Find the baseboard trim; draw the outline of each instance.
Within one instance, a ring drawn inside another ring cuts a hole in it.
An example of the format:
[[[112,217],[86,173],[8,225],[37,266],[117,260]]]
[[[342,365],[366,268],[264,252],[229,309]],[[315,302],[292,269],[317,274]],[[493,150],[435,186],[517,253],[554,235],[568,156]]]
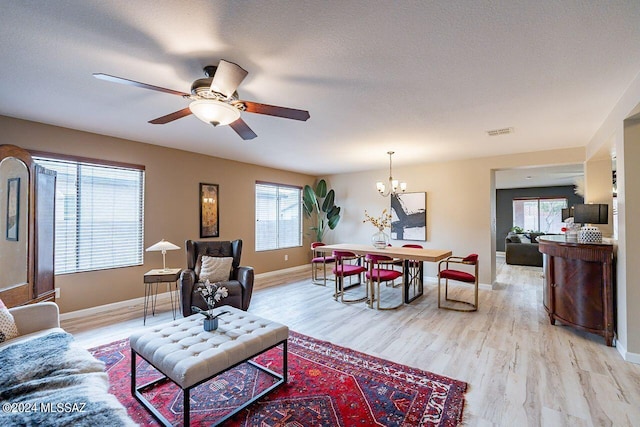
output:
[[[270,287],[279,285],[279,283],[269,283],[269,279],[275,277],[280,276],[284,274],[296,274],[302,272],[309,271],[309,278],[310,276],[310,264],[303,264],[305,265],[296,266],[284,269],[261,273],[255,275],[254,289],[262,289]],[[267,283],[260,283],[264,280]]]
[[[107,304],[60,314],[60,320],[67,320],[87,316],[95,315],[121,308],[145,304],[144,303],[144,297],[136,298]],[[158,293],[157,298],[157,302],[164,302],[164,300],[170,301],[170,296],[168,292],[164,292],[162,293]]]
[[[117,309],[144,304],[144,297],[139,297],[133,299],[121,301],[60,314],[60,320],[67,320],[104,313]],[[302,272],[309,269],[309,265],[302,265],[285,269],[262,273],[254,275],[257,282],[284,274]],[[158,301],[163,302],[170,299],[169,292],[164,292],[157,295]],[[254,283],[254,289],[260,289],[278,285],[277,283],[267,284]],[[425,283],[429,283],[437,285],[437,277],[424,277]],[[481,283],[479,286],[480,289],[489,290],[493,290],[491,285]],[[638,357],[637,363],[640,363],[640,355],[634,355]]]
[[[144,297],[139,297],[133,299],[116,302],[80,310],[60,314],[60,320],[67,320],[87,316],[95,315],[117,309],[144,304]],[[256,280],[267,279],[274,276],[301,271],[309,268],[308,264],[285,269],[257,274],[255,276]],[[162,302],[170,300],[169,292],[164,292],[157,294],[158,302]],[[254,289],[264,288],[276,285],[263,285],[255,284]]]
[[[628,352],[624,346],[617,340],[616,341],[615,345],[617,350],[625,361],[630,362],[636,364],[640,364],[640,354]]]
[[[284,273],[290,273],[304,271],[310,268],[310,264],[303,264],[305,265],[296,266],[285,269],[278,270],[262,273],[256,274],[255,277],[260,279],[280,275]]]

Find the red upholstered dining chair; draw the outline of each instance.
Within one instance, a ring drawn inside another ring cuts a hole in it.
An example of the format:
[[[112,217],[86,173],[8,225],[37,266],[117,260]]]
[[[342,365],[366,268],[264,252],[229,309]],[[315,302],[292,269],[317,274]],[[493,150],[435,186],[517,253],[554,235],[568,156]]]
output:
[[[313,255],[311,262],[312,268],[312,282],[313,284],[326,286],[327,280],[336,280],[334,279],[327,279],[327,264],[332,264],[336,261],[334,256],[328,256],[324,253],[317,250],[316,248],[321,246],[325,246],[325,244],[321,242],[314,242],[311,244],[311,248]],[[318,276],[318,270],[322,268],[323,275],[321,280]]]
[[[344,296],[346,288],[349,287],[359,285],[364,283],[362,279],[362,273],[366,272],[366,268],[361,265],[362,257],[358,256],[351,252],[345,251],[333,251],[333,255],[335,258],[335,265],[332,273],[335,275],[335,288],[334,299],[338,299],[339,295],[341,303],[353,303],[366,301],[369,297],[366,283],[365,286],[365,296],[355,299],[345,299]],[[358,282],[347,286],[344,282],[345,277],[349,277],[350,279],[355,276],[358,276]]]
[[[440,261],[438,265],[438,308],[442,308],[451,310],[467,312],[476,311],[478,307],[478,254],[471,254],[464,258],[452,256]],[[472,302],[448,297],[448,284],[449,280],[473,284],[474,288],[474,301]],[[444,278],[445,284],[445,301],[463,304],[471,308],[460,308],[449,305],[441,305],[441,282]],[[451,268],[450,264],[473,266],[473,273],[461,270]]]
[[[372,309],[374,298],[376,301],[376,308],[380,310],[386,310],[398,308],[402,305],[402,293],[400,296],[400,303],[394,306],[381,307],[380,302],[382,298],[380,284],[384,282],[389,282],[393,283],[397,278],[402,278],[404,274],[403,270],[397,270],[393,268],[394,263],[394,259],[387,256],[375,254],[367,254],[366,259],[368,263],[368,268],[366,273],[366,277],[370,286],[370,293],[371,297],[369,301],[369,305]],[[377,286],[377,289],[374,289],[374,282]],[[390,289],[394,289],[392,285]]]

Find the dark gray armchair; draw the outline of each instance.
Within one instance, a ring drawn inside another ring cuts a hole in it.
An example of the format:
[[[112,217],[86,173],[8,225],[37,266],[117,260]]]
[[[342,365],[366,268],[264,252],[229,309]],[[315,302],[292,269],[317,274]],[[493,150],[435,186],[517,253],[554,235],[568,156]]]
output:
[[[228,281],[224,281],[220,284],[228,289],[229,295],[215,305],[230,305],[245,311],[249,308],[254,282],[254,271],[252,267],[244,267],[239,265],[242,251],[242,240],[226,241],[199,241],[187,240],[185,244],[187,259],[187,269],[182,271],[180,281],[182,312],[185,317],[193,314],[191,307],[196,306],[202,309],[207,309],[206,303],[200,294],[196,291],[199,285],[199,275],[201,267],[202,255],[217,257],[233,257],[232,270]]]

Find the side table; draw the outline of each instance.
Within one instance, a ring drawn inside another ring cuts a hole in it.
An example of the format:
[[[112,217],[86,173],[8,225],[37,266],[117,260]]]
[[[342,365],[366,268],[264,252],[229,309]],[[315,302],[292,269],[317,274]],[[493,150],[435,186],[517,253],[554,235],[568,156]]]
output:
[[[149,300],[151,300],[151,311],[152,315],[155,315],[155,311],[158,288],[159,283],[168,283],[173,319],[175,320],[176,316],[176,312],[180,305],[178,284],[177,283],[181,272],[181,268],[169,268],[167,269],[153,269],[144,274],[145,293],[144,302],[144,317],[143,324],[146,324],[146,319],[148,311]],[[175,286],[171,289],[172,284]]]

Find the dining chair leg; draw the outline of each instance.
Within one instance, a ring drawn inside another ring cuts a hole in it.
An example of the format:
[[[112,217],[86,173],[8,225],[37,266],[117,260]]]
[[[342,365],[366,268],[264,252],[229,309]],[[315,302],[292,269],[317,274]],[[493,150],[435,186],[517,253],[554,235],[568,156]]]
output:
[[[364,302],[368,300],[368,294],[366,282],[365,285],[365,293],[364,297],[359,298],[355,299],[344,299],[345,291],[344,283],[343,282],[342,291],[340,295],[341,297],[341,302],[344,303],[348,304],[355,303]],[[359,279],[360,284],[362,284],[362,274],[361,276],[360,274]],[[341,280],[344,280],[343,276]]]
[[[403,304],[403,297],[401,292],[400,298],[400,302],[398,305],[392,306],[384,307],[380,305],[381,298],[380,283],[381,283],[378,279],[377,284],[377,289],[378,291],[376,307],[379,310],[391,310],[396,309],[402,306]],[[395,286],[391,286],[391,288],[395,288]],[[401,289],[405,288],[403,286]]]
[[[441,280],[439,277],[438,282],[438,308],[442,308],[455,311],[464,312],[470,312],[477,311],[478,307],[479,290],[479,286],[477,281],[471,285],[475,286],[474,287],[474,303],[462,300],[451,298],[448,297],[448,279],[445,279],[445,301],[456,303],[470,308],[459,308],[451,306],[446,306],[441,304],[441,295],[440,290],[441,284]]]

